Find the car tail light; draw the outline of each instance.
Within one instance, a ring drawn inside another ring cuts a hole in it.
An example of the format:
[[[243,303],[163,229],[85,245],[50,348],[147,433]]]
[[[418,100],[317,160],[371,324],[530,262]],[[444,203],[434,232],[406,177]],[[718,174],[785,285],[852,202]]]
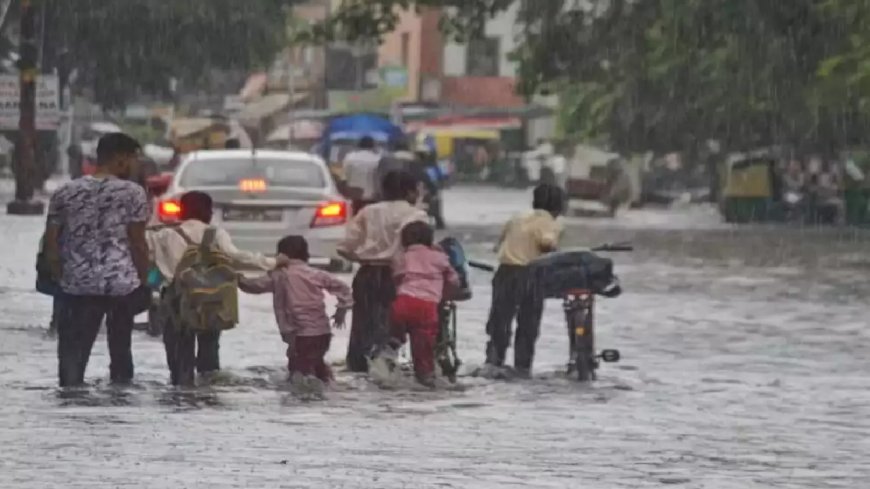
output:
[[[167,200],[160,202],[158,209],[158,216],[160,220],[164,222],[169,221],[174,221],[180,219],[182,209],[180,203],[176,200]]]
[[[239,181],[239,187],[242,192],[262,192],[266,191],[266,181],[263,179],[243,179]]]
[[[310,227],[325,227],[345,224],[347,220],[348,211],[346,202],[337,201],[323,203],[317,208]]]

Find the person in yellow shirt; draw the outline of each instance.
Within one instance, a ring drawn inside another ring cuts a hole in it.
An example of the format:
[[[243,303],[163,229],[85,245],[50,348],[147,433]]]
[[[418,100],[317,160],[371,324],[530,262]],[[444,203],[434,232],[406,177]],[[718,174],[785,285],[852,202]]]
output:
[[[490,337],[486,351],[486,364],[496,367],[503,367],[510,340],[512,325],[515,315],[518,320],[514,347],[514,367],[518,375],[530,376],[536,341],[538,337],[544,302],[543,297],[535,293],[527,265],[542,254],[556,250],[563,230],[563,225],[558,218],[564,211],[564,192],[556,185],[542,184],[535,188],[533,198],[533,210],[513,217],[506,225],[498,244],[499,266],[493,278],[492,304],[487,325],[487,333]]]

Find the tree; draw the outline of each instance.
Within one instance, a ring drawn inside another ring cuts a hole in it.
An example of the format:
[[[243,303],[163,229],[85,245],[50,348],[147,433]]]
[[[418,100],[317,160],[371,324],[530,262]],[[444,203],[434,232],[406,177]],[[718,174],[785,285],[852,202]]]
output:
[[[521,13],[525,28],[525,41],[517,56],[521,63],[522,87],[528,94],[545,86],[563,94],[562,126],[576,135],[606,142],[620,151],[691,151],[713,138],[732,150],[780,144],[827,152],[866,138],[867,118],[854,109],[858,87],[870,83],[870,67],[865,78],[857,77],[855,67],[870,66],[870,52],[864,38],[854,38],[856,32],[866,32],[870,3],[844,0],[771,2],[763,0],[615,0],[586,2],[583,8],[575,2],[556,0],[547,3],[549,10],[529,1]],[[830,56],[847,48],[848,56]]]
[[[261,0],[241,2],[234,0],[44,0],[46,13],[60,32],[61,43],[69,48],[72,65],[77,69],[82,85],[92,89],[98,103],[107,108],[118,108],[140,93],[168,95],[172,78],[194,84],[214,69],[254,68],[267,65],[286,41],[285,18],[295,0]]]

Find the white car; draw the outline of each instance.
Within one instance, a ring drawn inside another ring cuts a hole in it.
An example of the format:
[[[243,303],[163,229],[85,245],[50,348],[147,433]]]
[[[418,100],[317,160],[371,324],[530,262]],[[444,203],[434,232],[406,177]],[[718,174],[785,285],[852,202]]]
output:
[[[325,162],[317,156],[302,152],[245,149],[241,150],[215,150],[192,152],[183,159],[166,191],[157,206],[157,214],[161,222],[168,223],[178,220],[181,212],[180,197],[187,191],[201,191],[210,195],[214,202],[213,224],[227,230],[238,248],[274,256],[278,241],[286,235],[301,235],[307,239],[312,263],[338,270],[347,270],[350,265],[337,255],[336,246],[344,237],[349,211],[348,203],[338,191]]]

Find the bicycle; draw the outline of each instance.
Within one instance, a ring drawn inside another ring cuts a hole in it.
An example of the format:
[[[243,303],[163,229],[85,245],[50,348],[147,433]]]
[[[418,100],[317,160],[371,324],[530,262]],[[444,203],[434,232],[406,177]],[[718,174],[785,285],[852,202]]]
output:
[[[435,355],[436,361],[441,369],[442,375],[452,383],[456,382],[459,369],[462,363],[458,356],[456,348],[457,306],[455,301],[449,300],[441,303],[439,309],[439,329],[436,342]]]
[[[557,297],[562,299],[563,307],[569,340],[569,358],[567,375],[576,374],[578,381],[591,381],[597,378],[596,372],[601,362],[610,363],[618,362],[621,358],[619,350],[609,349],[596,352],[594,338],[595,334],[594,309],[596,295],[612,298],[620,295],[622,290],[618,280],[611,272],[610,263],[608,259],[606,270],[601,276],[592,277],[587,262],[581,267],[582,271],[580,275],[561,276],[561,280],[555,280],[542,286],[543,290],[537,291],[548,297]],[[597,252],[625,252],[634,251],[630,244],[610,244],[596,247],[587,252],[562,252],[545,255],[538,264],[529,265],[539,267],[536,273],[540,274],[542,269],[547,270],[550,265],[541,265],[546,260],[563,257],[576,261],[595,259],[602,260],[593,254]],[[494,273],[496,267],[479,261],[469,260],[469,266]],[[574,286],[562,287],[563,282],[583,286]],[[564,272],[564,264],[560,262],[560,272]],[[536,275],[539,281],[542,275]]]
[[[620,351],[613,349],[606,349],[597,354],[595,347],[595,320],[594,307],[596,294],[612,298],[621,294],[621,287],[615,276],[612,282],[600,290],[594,290],[590,288],[572,288],[565,291],[562,299],[569,339],[569,360],[567,370],[567,375],[576,374],[577,380],[583,382],[597,380],[596,371],[599,367],[601,362],[610,363],[618,362],[621,358]],[[620,244],[618,245],[605,245],[594,248],[590,252],[628,252],[634,250],[630,245]],[[588,279],[583,281],[591,283]]]

